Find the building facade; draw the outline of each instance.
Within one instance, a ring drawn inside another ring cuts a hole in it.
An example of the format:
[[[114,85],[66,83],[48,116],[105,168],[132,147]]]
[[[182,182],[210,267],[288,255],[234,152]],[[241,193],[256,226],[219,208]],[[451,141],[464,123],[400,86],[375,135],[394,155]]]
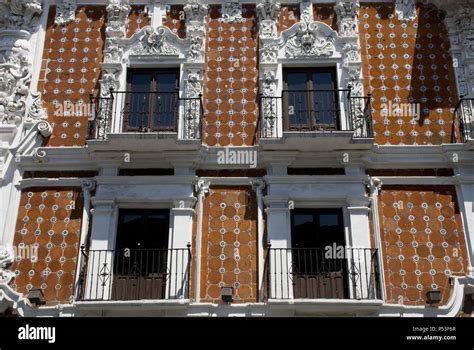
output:
[[[7,316],[397,316],[472,316],[474,284],[474,2],[465,0],[385,1],[311,0],[300,1],[108,0],[0,0],[0,314]]]

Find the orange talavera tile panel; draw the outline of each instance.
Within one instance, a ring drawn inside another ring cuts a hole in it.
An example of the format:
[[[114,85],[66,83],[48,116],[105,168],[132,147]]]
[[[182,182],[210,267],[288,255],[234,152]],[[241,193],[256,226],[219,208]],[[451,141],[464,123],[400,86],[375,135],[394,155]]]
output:
[[[51,6],[49,13],[43,56],[43,60],[38,89],[43,95],[44,105],[48,112],[48,119],[53,127],[53,133],[49,140],[49,146],[81,146],[85,144],[88,120],[87,115],[87,106],[89,102],[89,94],[97,92],[104,40],[105,7],[101,6],[81,6],[77,8],[75,20],[69,24],[61,26],[54,24],[55,6]],[[65,101],[69,101],[73,104],[83,103],[84,107],[79,111],[83,116],[65,116]]]
[[[80,188],[30,188],[22,192],[13,246],[17,248],[17,254],[14,262],[10,268],[16,274],[11,286],[18,292],[26,293],[31,289],[42,289],[46,300],[47,304],[69,303],[73,294],[80,238],[83,200]],[[28,257],[36,255],[29,253],[37,248],[37,257],[32,259]]]
[[[441,12],[431,5],[417,4],[417,17],[414,21],[400,22],[394,12],[394,5],[390,3],[361,3],[360,14],[360,36],[364,78],[366,93],[372,92],[373,104],[374,129],[376,134],[376,143],[393,145],[412,144],[426,145],[450,143],[453,124],[452,114],[457,101],[457,94],[452,59],[449,53],[450,46],[447,31],[443,23]],[[417,114],[407,112],[408,104],[404,110],[396,111],[398,103],[409,104],[413,107],[420,106],[420,118],[413,117]],[[383,104],[390,108],[382,112]]]
[[[149,15],[146,13],[144,5],[132,5],[131,8],[128,19],[129,19],[127,30],[127,37],[130,37],[144,27],[148,26],[151,23]]]
[[[186,38],[185,23],[185,17],[183,7],[183,5],[170,5],[167,9],[165,22],[164,20],[163,25],[167,26],[173,33],[177,34],[181,38]]]
[[[205,113],[203,119],[203,143],[212,146],[243,146],[255,144],[258,115],[257,101],[258,85],[257,54],[257,27],[255,19],[255,5],[243,6],[243,13],[244,21],[240,23],[222,23],[221,6],[211,6],[210,13],[207,20],[207,47],[205,60],[206,64],[204,87],[204,103]]]
[[[300,6],[299,4],[295,4],[293,5],[282,5],[281,8],[279,19],[279,31],[282,31],[288,29],[293,25],[298,22],[299,22],[300,16]]]
[[[255,193],[248,187],[233,187],[231,188],[211,188],[209,193],[204,202],[203,239],[202,252],[201,299],[210,302],[221,302],[221,286],[234,287],[234,302],[255,302],[257,297],[257,210]]]
[[[442,292],[442,304],[446,303],[450,295],[449,275],[462,275],[466,273],[467,256],[465,240],[454,187],[450,186],[384,186],[381,192],[379,206],[386,291],[388,303],[401,303],[411,305],[426,305],[426,292],[430,290],[438,290]]]
[[[324,23],[331,27],[332,29],[336,31],[338,30],[337,23],[337,18],[336,14],[334,10],[334,4],[313,4],[313,17],[315,21],[319,21]]]

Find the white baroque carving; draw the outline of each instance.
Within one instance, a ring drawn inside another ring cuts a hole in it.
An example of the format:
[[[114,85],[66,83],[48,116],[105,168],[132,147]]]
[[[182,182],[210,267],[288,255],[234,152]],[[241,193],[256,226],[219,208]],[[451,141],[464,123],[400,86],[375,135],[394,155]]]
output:
[[[193,71],[191,70],[187,72],[186,87],[185,91],[186,95],[186,97],[192,98],[199,97],[201,93],[202,89],[202,82],[203,78],[202,73],[201,71]]]
[[[276,75],[274,71],[266,71],[263,73],[262,86],[262,90],[263,96],[272,96],[272,97],[276,96],[276,92],[277,84]]]
[[[77,6],[76,5],[76,1],[74,0],[60,0],[56,7],[55,24],[61,25],[65,25],[75,20],[75,14]]]
[[[343,64],[344,68],[349,68],[354,63],[360,64],[361,61],[360,56],[360,46],[356,43],[346,43],[343,48],[344,55]]]
[[[303,0],[300,4],[301,17],[301,21],[307,24],[313,22],[313,9],[311,1],[307,0]]]
[[[187,4],[185,5],[183,9],[185,13],[186,19],[186,21],[193,22],[201,22],[203,26],[204,25],[203,21],[208,12],[208,5],[204,4],[197,0],[189,0]]]
[[[29,86],[31,79],[31,64],[29,63],[28,56],[30,52],[28,41],[30,34],[22,30],[17,32],[0,32],[0,123],[19,123],[22,119],[25,113],[26,99],[29,93]]]
[[[258,4],[256,6],[256,11],[257,15],[260,20],[266,20],[277,21],[280,13],[281,8],[281,4],[278,2],[274,0],[259,0]]]
[[[358,36],[358,25],[357,21],[360,5],[358,1],[344,0],[338,0],[334,7],[337,17],[337,21],[339,32],[340,37],[354,37]]]
[[[416,7],[415,0],[395,0],[395,12],[397,16],[399,21],[411,21],[415,20],[416,16]]]
[[[304,57],[308,57],[331,56],[335,49],[333,37],[327,35],[325,31],[321,30],[321,24],[317,22],[310,23],[298,23],[298,31],[286,42],[285,49],[285,54],[287,58]]]
[[[46,138],[50,136],[51,136],[53,129],[51,125],[48,121],[44,120],[43,120],[39,122],[38,121],[37,128],[38,132],[44,137],[42,138]]]
[[[28,105],[27,118],[27,122],[33,122],[37,120],[42,120],[47,118],[47,116],[43,107],[43,104],[42,97],[41,93],[34,91],[33,90],[30,94],[30,104]]]
[[[37,27],[42,10],[42,0],[6,0],[0,4],[0,27],[11,28],[35,29]]]
[[[13,271],[8,270],[8,268],[14,261],[14,253],[13,249],[9,249],[8,247],[4,247],[0,246],[0,284],[8,284],[12,280],[15,275],[14,275]]]
[[[108,20],[107,25],[106,32],[109,37],[114,36],[118,36],[122,37],[126,35],[125,34],[128,22],[128,15],[130,11],[130,6],[127,0],[110,0],[106,7],[106,9],[108,16]]]
[[[203,62],[204,60],[204,40],[203,36],[196,35],[190,37],[190,44],[189,49],[187,53],[188,61],[191,62]]]
[[[260,62],[263,63],[275,63],[277,62],[278,54],[278,45],[276,44],[270,44],[266,45],[262,45],[260,49]]]
[[[262,92],[260,100],[261,105],[261,109],[263,113],[262,118],[263,126],[262,124],[261,133],[262,137],[270,138],[276,136],[277,109],[277,103],[278,99],[275,98],[277,94],[277,85],[276,72],[273,70],[269,70],[263,72],[261,80],[261,92]]]
[[[179,50],[170,43],[168,38],[166,34],[168,32],[172,34],[168,28],[162,26],[154,29],[150,26],[144,28],[144,35],[139,39],[138,44],[134,45],[130,53],[131,55],[142,56],[156,55],[163,56],[179,56]]]
[[[183,124],[183,137],[186,139],[197,139],[199,136],[199,129],[198,127],[200,122],[201,108],[200,100],[202,91],[203,73],[202,69],[190,69],[186,71],[187,77],[185,80],[186,85],[185,90],[185,95],[186,97],[184,109]]]
[[[106,44],[103,53],[104,57],[103,59],[105,63],[121,63],[121,62],[123,55],[123,48],[120,44],[117,38],[109,38],[111,39],[106,39]]]
[[[231,0],[225,2],[222,7],[222,21],[226,23],[240,23],[244,21],[246,21],[245,20],[242,15],[242,6],[238,0]]]

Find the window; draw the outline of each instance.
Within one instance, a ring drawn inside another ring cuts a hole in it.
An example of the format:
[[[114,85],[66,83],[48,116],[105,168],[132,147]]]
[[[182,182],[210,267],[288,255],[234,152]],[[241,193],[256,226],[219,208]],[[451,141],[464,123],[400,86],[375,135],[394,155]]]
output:
[[[300,68],[296,69],[286,69],[284,72],[284,86],[283,97],[285,125],[286,130],[297,131],[332,130],[337,130],[339,125],[339,99],[336,81],[336,73],[334,69],[330,68]]]
[[[114,264],[114,269],[112,289],[112,300],[161,299],[165,298],[167,274],[169,223],[169,210],[149,210],[123,209],[119,211],[118,228]]]
[[[136,69],[128,71],[128,76],[127,91],[124,112],[124,120],[123,131],[176,131],[177,118],[178,114],[178,89],[179,69],[167,69],[151,70]]]
[[[344,256],[330,255],[339,252],[333,247],[341,247],[345,252],[344,228],[341,209],[296,209],[291,212],[292,238],[292,260],[293,292],[295,298],[308,298],[312,299],[323,298],[333,298],[344,299],[348,296],[347,275],[347,261]]]

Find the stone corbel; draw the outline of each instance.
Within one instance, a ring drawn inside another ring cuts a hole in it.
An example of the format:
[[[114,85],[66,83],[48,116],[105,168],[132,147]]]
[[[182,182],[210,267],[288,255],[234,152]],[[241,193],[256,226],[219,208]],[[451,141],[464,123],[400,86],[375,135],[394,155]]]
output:
[[[31,128],[23,138],[18,146],[8,149],[17,160],[21,156],[26,156],[30,155],[38,157],[37,151],[39,147],[41,147],[45,139],[49,137],[52,133],[52,127],[46,120],[42,120],[33,125]],[[38,156],[41,158],[41,154]]]

